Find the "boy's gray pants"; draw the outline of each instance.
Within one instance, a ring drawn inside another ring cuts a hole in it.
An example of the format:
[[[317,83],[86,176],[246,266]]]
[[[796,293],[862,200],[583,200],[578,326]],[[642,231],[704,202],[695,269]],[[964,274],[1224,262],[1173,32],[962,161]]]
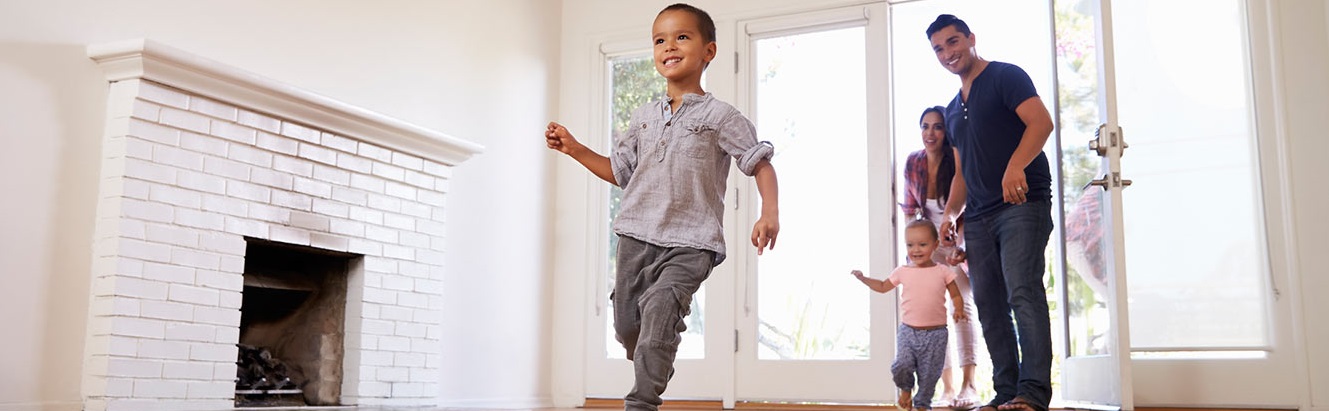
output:
[[[917,329],[901,323],[897,331],[897,353],[891,369],[896,386],[903,391],[912,391],[915,385],[915,374],[917,374],[918,391],[912,398],[914,408],[931,408],[931,401],[945,361],[948,332],[946,326],[927,329]]]
[[[617,272],[612,297],[616,338],[621,342],[634,363],[635,381],[633,389],[625,396],[625,409],[631,411],[641,410],[656,411],[662,402],[660,397],[673,373],[673,364],[682,334],[687,328],[684,319],[688,314],[692,297],[713,269],[714,252],[684,247],[662,247],[620,235],[617,253]]]

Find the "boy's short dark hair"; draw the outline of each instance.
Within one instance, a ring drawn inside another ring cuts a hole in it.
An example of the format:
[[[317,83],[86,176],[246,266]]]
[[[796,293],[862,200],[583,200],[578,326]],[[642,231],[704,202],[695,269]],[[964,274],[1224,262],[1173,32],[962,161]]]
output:
[[[968,37],[972,34],[969,27],[964,21],[953,15],[949,14],[940,14],[931,24],[926,31],[926,36],[930,39],[933,34],[949,26],[955,26],[957,31]]]
[[[716,42],[716,27],[714,21],[708,13],[694,6],[683,3],[676,3],[666,7],[657,14],[657,16],[669,11],[682,11],[690,13],[697,19],[700,33],[706,42]]]
[[[932,237],[933,241],[939,241],[939,234],[936,227],[931,220],[925,219],[917,219],[909,222],[905,228],[906,230],[914,228],[926,228]]]

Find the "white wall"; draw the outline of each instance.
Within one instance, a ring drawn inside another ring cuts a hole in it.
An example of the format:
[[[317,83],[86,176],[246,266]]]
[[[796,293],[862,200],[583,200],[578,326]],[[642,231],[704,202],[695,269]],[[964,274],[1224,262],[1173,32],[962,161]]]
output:
[[[167,0],[0,0],[0,196],[0,311],[7,336],[0,340],[0,410],[38,409],[42,403],[55,409],[77,409],[100,146],[105,111],[106,83],[83,49],[90,44],[145,37],[342,101],[486,145],[487,152],[458,167],[449,200],[445,335],[443,402],[504,403],[532,402],[548,397],[549,292],[545,275],[548,179],[540,171],[549,160],[537,135],[553,113],[558,63],[559,1],[539,0],[356,1],[352,0],[211,0],[182,2]]]

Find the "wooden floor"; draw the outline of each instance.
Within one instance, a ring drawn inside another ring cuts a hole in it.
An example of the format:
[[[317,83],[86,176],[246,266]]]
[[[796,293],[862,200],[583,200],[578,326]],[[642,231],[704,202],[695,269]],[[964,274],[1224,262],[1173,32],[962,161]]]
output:
[[[367,407],[312,407],[290,408],[241,408],[237,410],[272,411],[578,411],[623,410],[623,400],[601,399],[587,399],[583,408],[528,408],[524,409],[468,408],[445,407],[441,408]],[[740,402],[736,404],[736,411],[897,411],[893,405],[861,405],[815,404],[766,403]],[[696,410],[715,411],[722,410],[722,403],[718,401],[667,401],[660,409],[664,411],[689,411]],[[1288,411],[1273,409],[1231,408],[1216,409],[1212,408],[1164,408],[1142,407],[1134,411]],[[1050,411],[1076,411],[1067,409],[1054,409]],[[948,411],[950,408],[937,408],[936,411]]]
[[[458,411],[583,411],[606,410],[623,410],[622,400],[589,399],[583,408],[530,408],[526,409],[464,408],[413,408],[391,407],[314,407],[292,408],[251,408],[243,410],[281,411]],[[759,403],[749,403],[739,402],[734,410],[744,411],[896,411],[893,405],[845,405],[811,404]],[[718,401],[675,401],[666,403],[661,407],[662,411],[709,410],[722,410],[722,404]],[[1238,408],[1223,409],[1203,408],[1137,408],[1136,411],[1287,411],[1285,410]],[[1051,411],[1071,411],[1062,409],[1054,409]],[[937,411],[944,411],[948,408],[938,408]]]

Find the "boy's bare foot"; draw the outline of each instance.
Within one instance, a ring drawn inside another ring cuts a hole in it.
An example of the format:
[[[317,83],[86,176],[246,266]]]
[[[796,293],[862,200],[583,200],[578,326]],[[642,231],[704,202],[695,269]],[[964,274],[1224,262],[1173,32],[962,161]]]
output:
[[[911,391],[907,390],[901,389],[899,395],[897,399],[897,408],[908,411],[913,408],[912,395]]]

